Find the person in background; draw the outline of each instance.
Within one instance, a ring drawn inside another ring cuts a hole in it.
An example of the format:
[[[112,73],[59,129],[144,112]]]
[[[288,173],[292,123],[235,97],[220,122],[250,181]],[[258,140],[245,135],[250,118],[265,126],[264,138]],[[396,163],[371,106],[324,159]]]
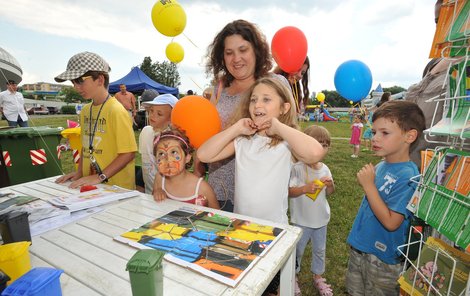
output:
[[[198,149],[197,154],[201,161],[210,163],[216,161],[235,156],[235,197],[234,212],[240,214],[284,224],[288,224],[287,210],[288,206],[288,191],[289,179],[294,157],[299,160],[309,164],[317,162],[324,156],[325,152],[317,141],[298,130],[295,103],[290,89],[283,81],[274,77],[264,77],[256,81],[247,96],[242,99],[233,119],[235,123],[223,131],[210,138]],[[268,287],[267,293],[276,294],[278,287],[278,276]]]
[[[247,96],[250,88],[258,78],[267,76],[273,65],[269,47],[265,37],[254,24],[244,20],[236,20],[229,23],[217,34],[208,48],[207,53],[208,61],[206,65],[206,73],[212,75],[215,83],[211,101],[217,108],[224,130],[230,126],[230,121],[242,98]],[[209,164],[208,181],[214,190],[222,210],[233,212],[234,194],[234,176],[235,164],[233,156],[225,159]],[[204,176],[205,171],[197,171],[196,175]],[[198,168],[204,168],[200,164]]]
[[[353,154],[350,156],[353,158],[357,158],[359,154],[361,141],[361,132],[363,127],[362,120],[362,116],[358,114],[358,115],[355,116],[354,123],[351,125],[350,130],[351,128],[351,133],[350,144],[353,145]]]
[[[189,89],[191,90],[188,90],[186,95],[190,96],[188,95],[194,95],[194,94],[193,90]]]
[[[301,261],[306,247],[310,240],[312,248],[311,270],[313,277],[314,286],[322,296],[332,296],[333,292],[330,285],[326,283],[326,279],[322,277],[325,271],[326,242],[327,238],[327,225],[330,219],[330,208],[326,197],[334,192],[335,188],[334,182],[330,171],[326,164],[319,162],[308,165],[302,162],[298,162],[293,166],[289,184],[290,210],[291,222],[296,226],[302,228],[302,236],[296,246],[296,258],[297,266],[296,273],[300,272]],[[326,153],[329,149],[331,142],[331,138],[327,129],[321,126],[310,126],[304,130],[305,134],[317,140],[322,146]],[[296,279],[296,296],[302,295]],[[314,201],[308,194],[313,194],[320,190]],[[318,180],[324,184],[322,187],[313,181]]]
[[[17,83],[13,80],[9,80],[6,82],[7,90],[0,93],[0,112],[6,119],[9,127],[18,127],[16,126],[24,127],[28,127],[28,118],[26,110],[24,104],[24,98],[21,92],[17,92]]]
[[[364,122],[366,126],[366,128],[362,136],[364,147],[361,151],[371,151],[372,149],[371,145],[372,133],[372,118],[373,112],[368,110],[367,108],[364,108]]]
[[[389,101],[390,101],[391,97],[391,93],[389,92],[384,92],[381,97],[380,101],[378,102],[376,106],[377,108],[381,106],[383,104]]]
[[[415,103],[404,101],[391,101],[384,104],[373,113],[373,133],[372,144],[375,154],[384,159],[375,166],[369,163],[364,166],[357,174],[357,179],[365,194],[347,240],[351,247],[346,278],[346,285],[349,295],[399,295],[398,279],[403,269],[403,261],[397,247],[406,243],[411,219],[413,215],[406,207],[415,190],[416,184],[409,179],[419,174],[418,168],[410,159],[410,148],[422,134],[425,127],[425,121],[423,112]]]
[[[178,101],[177,98],[170,94],[157,95],[152,101],[143,102],[142,105],[145,109],[148,115],[148,119],[149,125],[143,128],[139,136],[139,152],[141,153],[142,163],[142,176],[145,186],[145,193],[152,194],[157,170],[157,161],[154,154],[154,138],[170,125],[171,121],[171,113],[173,108]]]
[[[304,63],[299,71],[292,73],[288,73],[284,71],[279,67],[275,67],[274,73],[279,74],[285,77],[290,83],[294,98],[296,101],[296,110],[298,114],[302,114],[302,112],[308,104],[309,96],[310,94],[308,84],[309,80],[310,64],[308,56],[307,56]]]
[[[167,198],[183,202],[219,209],[219,204],[212,189],[203,177],[198,177],[187,170],[191,167],[192,154],[194,150],[184,132],[173,126],[169,127],[156,136],[154,140],[154,148],[157,167],[159,172],[156,176],[160,185],[155,187],[153,194],[154,198],[157,202]]]
[[[121,104],[108,93],[110,67],[102,57],[93,52],[81,52],[71,57],[67,65],[66,71],[54,78],[58,82],[70,80],[83,98],[90,99],[91,103],[85,104],[80,115],[82,149],[78,170],[60,177],[55,182],[61,183],[71,180],[70,188],[75,188],[85,185],[93,185],[101,183],[106,183],[129,189],[135,189],[135,164],[134,159],[137,147],[131,121],[128,120],[127,112]]]
[[[130,92],[128,92],[125,84],[120,84],[120,92],[116,93],[115,97],[124,107],[129,112],[129,116],[130,116],[132,120],[135,116],[136,114],[136,100],[134,95]]]
[[[209,100],[211,100],[212,95],[213,91],[213,88],[211,87],[206,87],[208,88],[204,89],[203,93],[203,97]]]

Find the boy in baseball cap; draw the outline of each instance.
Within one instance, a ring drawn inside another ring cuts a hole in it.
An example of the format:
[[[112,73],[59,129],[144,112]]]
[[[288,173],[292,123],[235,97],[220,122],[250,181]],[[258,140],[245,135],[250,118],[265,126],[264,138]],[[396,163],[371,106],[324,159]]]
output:
[[[131,121],[124,107],[113,97],[108,93],[110,67],[102,57],[94,53],[88,52],[81,52],[71,57],[67,65],[66,71],[54,78],[58,82],[71,81],[75,89],[79,92],[81,96],[92,101],[84,106],[80,114],[82,149],[80,155],[80,160],[77,172],[73,172],[56,179],[57,184],[71,180],[70,188],[75,188],[85,185],[92,185],[107,182],[112,185],[116,185],[130,189],[135,189],[135,166],[134,159],[137,148]]]
[[[171,113],[173,108],[178,101],[176,97],[170,94],[162,94],[155,97],[150,101],[143,102],[142,105],[146,110],[149,125],[143,128],[139,137],[139,151],[142,157],[142,176],[145,187],[145,193],[152,194],[154,185],[155,175],[157,171],[156,160],[153,153],[154,147],[153,142],[155,137],[171,123]],[[139,174],[137,177],[139,187],[144,184],[139,184]]]

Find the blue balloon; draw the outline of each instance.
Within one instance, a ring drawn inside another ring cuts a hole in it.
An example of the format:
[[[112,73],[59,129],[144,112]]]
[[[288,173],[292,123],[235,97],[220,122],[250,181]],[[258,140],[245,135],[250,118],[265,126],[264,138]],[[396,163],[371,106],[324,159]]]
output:
[[[358,60],[350,60],[341,64],[337,69],[335,73],[334,80],[335,87],[339,94],[345,98],[354,102],[358,102],[364,98],[368,95],[371,89],[372,83],[372,75],[370,70],[368,66],[362,62]]]

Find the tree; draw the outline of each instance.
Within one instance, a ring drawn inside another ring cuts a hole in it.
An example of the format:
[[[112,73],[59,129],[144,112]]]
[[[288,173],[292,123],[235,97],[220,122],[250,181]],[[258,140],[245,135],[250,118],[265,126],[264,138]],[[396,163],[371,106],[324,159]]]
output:
[[[392,94],[396,94],[401,92],[406,91],[406,89],[400,86],[393,86],[391,87],[382,89],[385,91],[383,92],[390,92]]]
[[[67,103],[77,102],[78,101],[83,102],[86,100],[72,87],[65,87],[60,91],[61,95],[65,96],[65,97],[64,101]]]
[[[164,85],[172,87],[177,87],[181,84],[180,80],[180,76],[176,64],[167,61],[161,62],[157,62],[159,61],[153,63],[150,57],[145,57],[141,65],[140,64],[140,69],[148,76],[153,80]]]

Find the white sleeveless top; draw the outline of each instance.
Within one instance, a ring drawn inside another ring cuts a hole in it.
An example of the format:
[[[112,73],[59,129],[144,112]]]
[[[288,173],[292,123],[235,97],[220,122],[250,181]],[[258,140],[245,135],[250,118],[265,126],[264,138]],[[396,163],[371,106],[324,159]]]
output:
[[[165,176],[163,176],[162,179],[162,190],[165,191],[168,197],[169,198],[174,200],[188,203],[195,204],[196,198],[197,198],[199,194],[198,193],[200,185],[203,179],[202,177],[200,178],[199,179],[196,186],[194,194],[188,197],[178,197],[171,194],[165,189]]]

